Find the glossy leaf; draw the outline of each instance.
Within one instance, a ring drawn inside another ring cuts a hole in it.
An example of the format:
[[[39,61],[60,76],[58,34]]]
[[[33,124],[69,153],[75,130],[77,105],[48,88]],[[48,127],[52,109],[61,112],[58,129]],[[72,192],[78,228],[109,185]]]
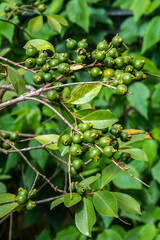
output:
[[[94,112],[87,115],[80,119],[84,122],[91,123],[92,123],[94,128],[101,129],[108,127],[117,122],[118,120],[114,114],[108,110],[98,110],[94,111]]]
[[[148,161],[147,154],[141,149],[135,148],[131,148],[133,149],[123,149],[125,150],[121,149],[121,151],[124,151],[130,153],[132,158],[136,160],[143,161],[147,162]]]
[[[84,85],[83,85],[75,91],[71,97],[68,102],[74,104],[82,104],[86,103],[90,101],[97,96],[97,95],[101,89],[102,87],[102,85],[98,84],[86,84]]]
[[[85,0],[71,0],[67,5],[66,7],[68,19],[72,22],[75,23],[82,28],[87,32],[89,31],[89,13],[88,6]]]
[[[92,202],[88,199],[87,198],[83,198],[83,201],[79,204],[78,205],[76,211],[75,218],[75,222],[78,229],[81,233],[88,236],[89,237],[91,237],[92,228],[96,221],[96,217]]]
[[[112,192],[112,194],[116,197],[118,206],[120,209],[130,214],[141,214],[140,206],[138,202],[135,199],[128,195],[123,193],[117,192]]]
[[[68,227],[64,228],[61,230],[57,232],[55,240],[80,240],[80,236],[81,234],[76,227],[77,226],[69,225]]]
[[[158,161],[153,167],[151,170],[152,174],[152,176],[160,185],[160,161]]]
[[[82,69],[84,66],[81,64],[77,64],[75,65],[71,65],[70,68],[71,71],[74,71]]]
[[[41,143],[42,144],[44,144],[52,142],[56,142],[56,143],[48,145],[46,145],[47,148],[55,150],[56,149],[58,149],[57,144],[57,140],[58,142],[59,135],[53,134],[49,134],[47,135],[40,135],[34,138],[35,139]]]
[[[43,19],[42,15],[38,15],[40,16],[37,16],[31,19],[28,23],[28,28],[31,34],[39,31],[43,25]]]
[[[150,0],[145,0],[141,1],[137,0],[134,0],[130,8],[132,11],[133,9],[134,17],[135,21],[139,21],[138,20],[145,12],[145,11],[148,7],[150,3]]]
[[[149,168],[150,167],[153,165],[154,159],[155,159],[157,155],[158,145],[156,141],[151,139],[149,140],[145,140],[144,144],[143,142],[143,146],[142,148],[145,152],[147,155]]]
[[[121,169],[114,164],[113,163],[103,169],[102,174],[101,184],[101,188],[102,188],[115,178],[121,171]]]
[[[95,192],[93,196],[93,200],[94,206],[98,213],[104,215],[112,217],[117,217],[117,201],[113,194],[110,192],[105,190],[103,191]]]
[[[154,224],[153,223],[149,223],[145,225],[144,225],[141,230],[139,234],[139,240],[145,240],[143,239],[148,240],[153,240],[156,235],[157,231],[157,230]]]
[[[12,85],[17,95],[22,95],[20,94],[24,93],[25,89],[25,83],[23,78],[17,70],[9,66],[7,68],[8,75],[7,78]]]
[[[62,115],[62,116],[66,117],[64,118],[68,120],[66,121],[69,121],[72,125],[75,121],[75,120],[73,116],[63,105],[59,103],[59,108]],[[70,109],[72,113],[73,110],[74,109]]]
[[[160,16],[155,16],[148,24],[146,29],[145,32],[143,42],[142,49],[142,53],[143,53],[150,48],[155,44],[160,41],[160,36],[158,31],[156,30],[160,28]]]
[[[79,183],[80,186],[85,188],[86,187],[87,187],[98,179],[98,178],[102,175],[98,173],[94,176],[92,176],[87,178],[83,180]]]
[[[71,201],[71,197],[70,193],[67,193],[64,197],[64,205],[69,208],[70,207],[76,204],[81,201],[82,197],[77,193],[72,193],[72,199]]]
[[[57,206],[64,202],[64,197],[60,198],[59,198],[55,200],[51,203],[50,210],[51,210]]]
[[[39,50],[47,50],[47,49],[52,51],[54,55],[55,51],[53,45],[49,42],[45,40],[41,39],[31,39],[33,40],[29,40],[25,45],[24,48],[26,49],[31,45],[35,47]]]
[[[48,23],[52,29],[59,33],[61,32],[61,24],[55,19],[53,15],[49,15],[48,17],[47,15],[47,19]]]
[[[66,19],[60,15],[50,15],[61,24],[65,26],[68,26],[68,23]]]
[[[8,204],[0,205],[0,218],[4,217],[6,215],[16,208],[19,204],[17,203],[12,203]]]
[[[67,153],[69,152],[69,146],[66,146],[61,143],[61,137],[64,135],[69,134],[69,136],[71,132],[70,128],[68,128],[64,130],[59,137],[58,142],[58,148],[61,154],[61,156],[63,156]]]
[[[3,193],[1,194],[0,195],[0,204],[8,202],[12,202],[16,200],[15,199],[16,195],[9,193]]]
[[[122,238],[120,234],[116,231],[111,229],[106,229],[105,231],[101,233],[97,236],[96,240],[122,240]]]

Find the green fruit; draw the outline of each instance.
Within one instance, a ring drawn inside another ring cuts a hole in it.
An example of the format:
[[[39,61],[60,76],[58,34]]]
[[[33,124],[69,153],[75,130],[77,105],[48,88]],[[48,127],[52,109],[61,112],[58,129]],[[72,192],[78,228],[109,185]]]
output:
[[[96,135],[90,130],[86,131],[85,131],[83,135],[83,138],[85,142],[90,143],[94,143],[96,138]]]
[[[113,58],[106,56],[104,60],[103,61],[104,65],[108,68],[112,68],[115,64],[115,62]]]
[[[92,128],[92,133],[96,134],[95,135],[95,137],[96,139],[100,137],[101,135],[102,137],[102,131],[101,130],[93,129]]]
[[[116,152],[115,152],[113,156],[116,160],[120,160],[121,154],[122,153],[118,151]]]
[[[22,205],[26,203],[27,199],[24,195],[18,195],[16,198],[17,203],[20,205]]]
[[[30,69],[34,68],[36,64],[36,60],[33,58],[27,58],[25,61],[25,66]]]
[[[52,67],[58,66],[59,62],[58,59],[52,59],[49,61],[49,65]]]
[[[26,205],[26,209],[30,211],[34,209],[36,207],[36,203],[30,200],[29,199]]]
[[[71,165],[71,169],[70,167],[71,170],[71,173],[73,176],[77,176],[78,175],[78,171],[73,167]]]
[[[44,57],[38,57],[36,60],[36,64],[39,66],[43,66],[46,62],[46,58]]]
[[[73,161],[72,165],[74,168],[74,169],[78,171],[78,173],[82,171],[83,165],[84,164],[82,160],[81,159],[77,159]]]
[[[38,55],[38,51],[37,48],[31,45],[26,49],[26,53],[27,57],[36,57],[34,56]]]
[[[53,80],[55,75],[54,75],[50,72],[46,73],[43,74],[44,82],[49,83],[47,82],[52,82]]]
[[[61,143],[66,146],[70,145],[72,143],[72,139],[70,135],[63,135],[60,140],[61,140]]]
[[[121,130],[123,129],[123,128],[121,124],[115,124],[111,126],[117,128]]]
[[[134,77],[131,73],[123,73],[122,76],[122,80],[125,85],[128,86],[132,84]]]
[[[61,74],[65,74],[69,73],[70,69],[70,67],[68,63],[62,63],[60,64],[59,64],[58,68],[58,72],[63,73]]]
[[[2,130],[0,134],[1,136],[1,137],[5,139],[9,138],[9,133],[3,130],[3,132]]]
[[[81,47],[82,48],[78,48],[76,52],[77,52],[77,55],[86,55],[87,52],[86,49]]]
[[[145,61],[143,60],[136,60],[134,63],[134,65],[135,69],[140,70],[142,70],[143,66],[144,68]]]
[[[131,158],[131,154],[126,152],[122,152],[121,155],[120,160],[123,161],[127,161]]]
[[[96,54],[96,60],[101,61],[103,61],[106,55],[105,51],[97,51]]]
[[[91,129],[92,125],[91,123],[81,123],[78,125],[78,129],[82,132],[84,132]]]
[[[104,71],[104,76],[110,77],[114,77],[114,73],[115,73],[114,69],[110,68],[106,69]]]
[[[116,87],[121,84],[123,84],[123,83],[122,79],[120,79],[114,78],[112,84]]]
[[[54,101],[59,99],[59,95],[56,90],[49,90],[47,93],[47,99],[50,101]]]
[[[77,46],[77,42],[73,39],[70,38],[66,40],[66,47],[70,50],[75,50]]]
[[[109,55],[113,58],[117,58],[119,55],[116,49],[117,48],[113,48],[109,51]]]
[[[82,153],[86,153],[88,149],[87,146],[83,145],[81,146],[82,152]]]
[[[40,13],[44,12],[46,9],[47,8],[45,4],[40,4],[40,6],[39,4],[37,8]]]
[[[78,185],[76,189],[76,192],[80,195],[84,195],[86,191],[85,188],[82,187]]]
[[[83,64],[86,59],[86,56],[84,55],[77,55],[76,60],[77,63],[82,63]]]
[[[48,56],[48,52],[47,54],[46,50],[41,50],[39,53],[39,57],[42,58],[40,57],[47,58]]]
[[[18,140],[19,137],[18,132],[17,130],[16,132],[12,132],[9,136],[9,137],[11,141],[15,141]]]
[[[106,157],[111,158],[116,151],[113,147],[114,146],[107,146],[103,149],[103,153]]]
[[[41,67],[37,65],[34,67],[34,70],[40,70]]]
[[[119,57],[115,59],[115,63],[117,67],[117,68],[121,68],[125,66],[127,63],[127,62],[123,57]]]
[[[51,66],[47,63],[42,66],[42,71],[47,73],[48,71],[49,73],[50,67]]]
[[[101,76],[102,74],[102,73],[101,69],[97,67],[93,67],[90,72],[90,74],[91,76],[96,78],[97,77]]]
[[[71,185],[72,192],[75,192],[76,190],[75,186],[75,182],[72,182]],[[68,189],[70,192],[70,187]]]
[[[57,59],[59,62],[59,63],[63,63],[68,61],[68,54],[66,53],[60,53],[62,54],[58,54]]]
[[[113,148],[118,150],[119,148],[119,144],[117,139],[116,139],[111,142],[111,146],[113,146]]]
[[[38,85],[42,84],[44,82],[44,78],[42,73],[40,72],[39,72],[34,75],[33,76],[33,82]]]
[[[106,76],[102,77],[101,81],[106,82],[110,81],[112,80],[108,77],[104,77]]]
[[[128,141],[131,139],[131,135],[126,132],[121,132],[120,138],[123,142],[127,142]]]
[[[126,60],[128,65],[133,65],[133,56],[124,56],[123,58]]]
[[[70,147],[69,152],[71,155],[71,156],[76,157],[82,155],[82,150],[80,145],[78,144],[74,144]]]
[[[126,51],[127,49],[128,51],[128,48],[126,44],[122,43],[123,44],[119,47],[117,47],[117,51],[120,53],[122,53]]]
[[[11,7],[6,5],[4,8],[4,11],[7,13],[13,10],[12,9]]]
[[[97,46],[97,50],[101,51],[105,50],[104,51],[108,50],[109,46],[108,48],[108,44],[106,40],[101,41],[103,42],[99,42]]]
[[[92,59],[96,60],[96,58],[98,50],[97,49],[93,51],[92,51],[91,55]]]
[[[111,128],[110,128],[109,132],[117,138],[120,137],[121,131],[119,128],[113,127]]]
[[[116,47],[120,47],[122,45],[123,39],[121,38],[122,37],[116,36],[112,38],[112,45]]]
[[[135,68],[131,65],[127,65],[124,70],[124,72],[128,73],[132,73],[134,69]]]
[[[2,148],[6,150],[9,150],[11,147],[8,143],[4,142],[2,144]],[[8,142],[10,142],[10,140],[8,139],[5,140]]]
[[[116,90],[116,94],[119,96],[123,96],[127,94],[128,90],[126,85],[122,84],[121,84],[117,86]]]
[[[21,195],[25,196],[27,199],[28,194],[27,190],[26,190],[21,187],[18,189],[18,196]]]
[[[111,138],[112,140],[116,139],[116,137],[110,133],[109,132],[105,134],[105,137]]]
[[[32,198],[36,197],[37,193],[37,189],[33,189],[30,195],[30,198]]]
[[[100,138],[98,143],[100,147],[104,148],[106,146],[112,145],[111,144],[112,139],[108,137],[102,137]]]
[[[94,161],[99,161],[101,156],[101,151],[97,148],[95,147],[91,149],[90,152],[89,158],[90,156],[90,158],[96,160]]]
[[[142,71],[136,71],[135,74],[134,74],[136,79],[134,80],[139,81],[143,80],[143,75],[144,75]]]
[[[40,5],[40,0],[35,1],[33,4],[35,7],[39,7],[37,6]]]
[[[88,48],[88,44],[86,39],[82,39],[82,40],[78,42],[77,46],[79,47],[77,48],[82,48],[87,49]]]
[[[83,139],[83,137],[79,134],[77,134],[73,136],[72,135],[72,139],[73,143],[78,144],[82,143]]]

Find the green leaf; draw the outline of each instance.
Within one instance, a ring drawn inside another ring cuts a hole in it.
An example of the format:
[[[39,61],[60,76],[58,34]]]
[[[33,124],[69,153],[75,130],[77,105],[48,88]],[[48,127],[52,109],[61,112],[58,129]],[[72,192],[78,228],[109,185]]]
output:
[[[8,204],[0,205],[0,218],[4,217],[6,215],[16,208],[19,204],[17,203],[12,203]]]
[[[61,32],[61,28],[62,28],[60,23],[54,18],[54,15],[51,15],[47,16],[47,19],[48,23],[52,29],[59,33]]]
[[[66,19],[60,15],[51,15],[54,19],[58,21],[61,25],[68,26],[68,23]]]
[[[142,188],[142,184],[138,181],[132,177],[126,172],[121,172],[121,174],[117,176],[113,179],[113,182],[115,186],[121,189],[140,189]],[[134,167],[130,165],[127,167],[131,168],[129,170],[131,173],[137,177],[139,177],[138,174],[138,173]]]
[[[110,192],[105,190],[103,191],[95,192],[93,196],[93,201],[95,208],[99,214],[100,214],[112,217],[116,217],[118,216],[117,213],[117,201],[113,194]]]
[[[57,232],[55,240],[80,240],[80,235],[81,235],[79,231],[78,230],[74,224],[74,226],[70,225],[68,227],[63,229],[63,230]]]
[[[89,13],[88,6],[86,2],[86,0],[71,0],[67,5],[66,7],[68,19],[72,22],[76,24],[82,28],[87,32],[89,31]]]
[[[147,50],[153,46],[155,44],[160,41],[160,37],[158,29],[160,29],[160,16],[155,16],[148,24],[145,32],[143,41],[142,50],[142,54]]]
[[[69,127],[63,131],[59,137],[58,142],[58,148],[61,154],[61,156],[63,156],[67,153],[69,152],[69,146],[66,146],[61,143],[61,138],[62,136],[67,134],[70,135],[71,131],[71,130]]]
[[[72,199],[71,201],[71,197],[70,193],[67,193],[64,197],[64,205],[69,208],[70,207],[76,204],[81,201],[82,197],[77,193],[72,193]]]
[[[0,183],[0,194],[8,192],[7,191],[7,189],[5,185],[1,182]]]
[[[133,1],[134,0],[126,0],[128,1],[124,0],[118,0],[114,1],[114,2],[112,6],[115,7],[120,7],[121,9],[128,10],[130,7]]]
[[[133,85],[129,87],[129,91],[133,93],[134,94],[127,94],[127,98],[130,104],[130,106],[135,107],[138,111],[144,118],[148,119],[148,100],[150,93],[148,88],[142,83],[134,83]],[[143,95],[142,93],[143,91]]]
[[[40,16],[37,16],[31,19],[28,23],[28,28],[31,34],[39,31],[43,25],[43,19],[42,15],[38,15]]]
[[[112,194],[116,197],[118,205],[119,208],[127,213],[132,214],[141,214],[140,206],[138,202],[135,199],[128,195],[123,193],[116,192],[112,192]]]
[[[118,120],[114,114],[108,110],[95,110],[94,112],[87,115],[80,119],[84,122],[91,123],[93,124],[93,128],[102,129],[110,126],[118,121]]]
[[[113,163],[103,169],[102,174],[101,184],[101,188],[102,188],[115,178],[121,171],[122,170],[118,167]]]
[[[94,176],[92,176],[87,178],[83,180],[79,183],[80,186],[85,188],[86,187],[87,187],[98,179],[98,178],[102,175],[98,173]]]
[[[83,109],[85,110],[80,110],[76,112],[74,112],[74,115],[78,117],[78,118],[82,118],[89,114],[94,112],[96,110],[90,109]]]
[[[47,135],[40,135],[34,138],[35,139],[42,144],[44,144],[52,142],[56,142],[56,143],[48,145],[46,145],[47,148],[55,150],[56,149],[58,149],[57,143],[59,136],[60,135],[54,134],[49,134]]]
[[[97,240],[122,240],[122,239],[119,233],[118,232],[111,229],[106,229],[104,232],[100,233],[96,239]]]
[[[152,171],[152,176],[160,185],[160,161],[158,161],[154,166],[153,168],[152,166],[151,173]]]
[[[144,14],[150,3],[150,0],[145,0],[141,1],[137,0],[134,0],[130,8],[132,11],[133,9],[134,17],[135,21],[139,21],[137,20]]]
[[[3,193],[1,194],[0,195],[0,204],[8,202],[12,202],[16,200],[15,199],[16,195],[9,193]]]
[[[57,13],[61,10],[64,0],[54,0],[53,2],[52,0],[49,6],[46,10],[45,12],[46,14],[50,13],[54,14],[52,13]]]
[[[20,94],[24,93],[25,89],[25,83],[23,78],[17,70],[9,66],[7,68],[8,74],[7,78],[12,85],[17,95],[22,95]]]
[[[89,237],[91,237],[91,234],[92,228],[96,221],[96,217],[92,202],[88,199],[84,197],[83,199],[77,207],[75,217],[75,222],[78,229],[81,233]]]
[[[30,40],[25,44],[24,49],[26,49],[31,45],[35,47],[39,50],[47,50],[47,49],[52,51],[54,55],[55,53],[55,51],[53,45],[49,42],[45,40],[41,39],[32,39],[34,40]]]
[[[45,240],[43,239],[47,240],[51,240],[51,237],[47,230],[48,229],[44,229],[38,236],[36,236],[35,240]]]
[[[58,106],[59,104],[59,108],[62,115],[63,117],[64,115],[65,119],[67,119],[68,122],[72,124],[76,121],[75,120],[73,116],[63,105],[59,103]],[[74,110],[70,109],[72,113],[72,111]]]
[[[50,210],[51,210],[57,206],[64,202],[64,197],[60,198],[59,198],[55,200],[51,203]]]
[[[141,230],[139,234],[139,240],[145,240],[143,239],[148,240],[153,240],[156,235],[157,231],[157,230],[154,224],[153,223],[149,223],[145,225],[144,225]]]
[[[132,136],[131,140],[127,142],[123,142],[120,140],[119,139],[120,149],[124,148],[133,143],[136,142],[144,140],[147,134],[147,131],[145,134],[143,130],[137,130],[137,134],[138,133],[137,135],[135,131],[134,134],[136,135],[132,135]],[[141,131],[141,135],[140,133]]]
[[[159,7],[160,7],[160,1],[158,0],[153,0],[150,4],[146,12],[147,15],[154,11],[155,10]]]
[[[142,56],[137,56],[133,58],[135,59],[133,60],[144,60],[145,62],[145,64],[143,68],[143,71],[145,71],[145,70],[151,73],[160,73],[160,72],[156,66],[153,62],[154,61],[152,61],[146,57]]]
[[[143,142],[143,147],[142,147],[145,152],[146,152],[148,160],[148,164],[150,168],[153,164],[154,160],[155,159],[157,155],[158,145],[156,140],[150,139],[149,140],[145,140],[144,144]]]
[[[132,158],[136,160],[143,161],[147,162],[148,161],[147,154],[141,149],[135,148],[131,148],[133,149],[123,149],[125,150],[121,149],[121,151],[122,151],[130,153]]]
[[[71,97],[68,102],[74,104],[82,104],[86,103],[90,101],[97,96],[97,95],[101,89],[102,87],[102,85],[98,84],[86,84],[84,85],[83,85],[75,91]]]

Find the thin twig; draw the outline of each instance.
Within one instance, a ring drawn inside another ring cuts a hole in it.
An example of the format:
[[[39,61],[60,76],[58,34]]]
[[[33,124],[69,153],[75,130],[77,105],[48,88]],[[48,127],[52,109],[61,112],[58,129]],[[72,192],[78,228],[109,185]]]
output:
[[[60,196],[53,197],[41,200],[37,201],[34,202],[37,204],[43,203],[47,202],[52,201],[56,199],[62,198],[64,195],[60,195]]]
[[[7,239],[11,240],[12,238],[12,233],[13,219],[13,214],[10,214],[10,218],[9,231],[9,238]]]
[[[68,177],[69,181],[70,193],[70,197],[72,201],[72,190],[71,177],[71,154],[69,154],[68,167]]]

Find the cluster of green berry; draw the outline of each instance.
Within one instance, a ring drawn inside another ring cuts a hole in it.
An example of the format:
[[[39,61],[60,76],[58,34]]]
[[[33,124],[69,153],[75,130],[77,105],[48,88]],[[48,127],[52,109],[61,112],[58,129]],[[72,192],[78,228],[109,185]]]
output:
[[[44,12],[47,8],[47,6],[43,3],[46,1],[40,0],[29,0],[32,2],[33,6],[37,8],[37,9],[40,13]]]
[[[1,147],[6,150],[8,150],[12,147],[6,142],[12,143],[13,145],[15,141],[16,142],[19,138],[19,136],[18,131],[9,133],[8,132],[3,130],[3,131],[0,132],[0,135],[4,140],[5,138],[7,142],[1,140],[0,138],[0,147]]]
[[[72,182],[71,185],[72,192],[75,192],[79,194],[80,195],[84,195],[86,193],[86,189],[85,188],[80,186],[78,181],[74,182]],[[70,187],[68,190],[70,191]]]
[[[28,190],[26,190],[21,187],[18,190],[18,194],[15,198],[15,201],[20,205],[25,205],[26,209],[29,210],[33,210],[36,205],[36,203],[30,199],[32,199],[32,198],[36,197],[37,192],[36,188],[35,190],[34,188],[29,196],[27,191]]]
[[[96,161],[99,161],[103,153],[107,158],[113,158],[119,161],[123,161],[127,162],[131,160],[131,155],[127,152],[123,152],[119,150],[119,144],[118,137],[121,141],[125,142],[130,141],[131,137],[131,135],[126,132],[122,131],[122,126],[119,124],[114,124],[112,127],[108,128],[102,130],[94,129],[90,123],[80,123],[78,126],[78,131],[80,132],[74,132],[74,134],[72,137],[69,135],[62,135],[61,139],[60,139],[62,144],[66,146],[70,146],[69,148],[69,152],[73,158],[77,159],[73,159],[71,167],[71,172],[73,176],[76,176],[83,171],[84,166],[85,168],[85,163],[80,158],[79,160],[80,155],[82,159],[82,157],[88,150],[89,148],[89,159],[92,159]]]
[[[101,42],[97,45],[95,50],[88,54],[86,50],[88,46],[86,39],[83,39],[77,43],[76,41],[70,38],[66,40],[66,47],[70,50],[75,50],[77,47],[76,54],[77,52],[76,63],[85,63],[85,61],[91,59],[95,61],[95,64],[98,63],[98,66],[93,66],[89,73],[94,79],[99,78],[100,81],[109,82],[110,85],[116,87],[116,94],[121,96],[125,95],[128,91],[127,87],[136,81],[141,81],[146,79],[146,75],[142,71],[145,61],[143,60],[134,60],[132,56],[128,56],[124,53],[128,48],[121,37],[116,36],[112,38],[110,48],[106,40]]]
[[[18,5],[13,6],[9,5],[5,5],[7,6],[4,6],[5,17],[8,18],[8,17],[11,13],[17,6]],[[11,20],[14,16],[16,16],[20,15],[21,12],[20,9],[18,9],[15,11],[14,12],[10,17]]]

